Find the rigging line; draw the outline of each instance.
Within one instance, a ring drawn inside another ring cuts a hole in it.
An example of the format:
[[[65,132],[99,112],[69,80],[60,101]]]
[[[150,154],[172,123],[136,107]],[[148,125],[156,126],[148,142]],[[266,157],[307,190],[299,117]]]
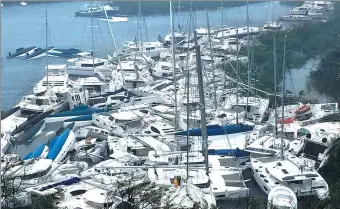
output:
[[[101,39],[104,46],[105,54],[108,54],[108,49],[107,51],[106,45],[104,39],[103,33],[100,26],[98,19],[97,18],[97,23],[99,31],[101,35]]]
[[[292,85],[292,89],[294,94],[296,95],[297,92],[296,92],[293,78],[291,72],[291,70],[289,69],[287,70],[290,78],[290,81]],[[287,38],[286,42],[286,46],[287,45],[289,50],[291,53],[292,55],[293,53],[293,51],[289,42]],[[296,62],[295,57],[296,56],[292,56],[291,55],[292,59],[294,66]]]
[[[85,23],[83,32],[80,46],[80,49],[84,48],[83,47],[84,40],[86,28],[87,28],[87,23],[88,17],[85,18]]]

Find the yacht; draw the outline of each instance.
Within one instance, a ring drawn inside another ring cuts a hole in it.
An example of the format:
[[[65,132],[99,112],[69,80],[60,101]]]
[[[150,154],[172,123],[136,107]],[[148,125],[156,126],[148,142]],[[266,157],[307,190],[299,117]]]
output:
[[[319,173],[314,169],[315,162],[307,159],[298,157],[291,155],[287,155],[282,158],[280,156],[276,156],[253,158],[250,159],[251,167],[253,174],[254,178],[261,189],[264,193],[268,194],[277,186],[285,186],[289,188],[298,196],[307,196],[314,195],[322,199],[327,198],[329,194],[329,188],[327,183]]]
[[[159,42],[141,42],[127,41],[129,42],[125,42],[123,46],[122,52],[125,53],[131,54],[132,53],[139,53],[152,58],[156,58],[160,56],[161,51],[163,48],[163,44]]]
[[[78,58],[66,60],[71,64],[65,67],[69,75],[84,76],[93,76],[97,73],[94,69],[98,71],[106,77],[110,77],[111,76],[114,65],[110,63],[107,59],[101,59],[97,58],[85,57],[78,56]]]
[[[56,94],[51,91],[47,91],[42,95],[30,95],[24,96],[18,105],[21,109],[21,111],[25,112],[36,113],[40,113],[50,111],[48,110],[53,110],[54,112],[58,112],[64,109],[65,107],[65,101],[60,100],[56,95]]]
[[[48,90],[49,89],[54,93],[62,95],[66,94],[72,86],[72,81],[68,78],[68,74],[65,69],[66,65],[49,65],[45,68],[48,69],[48,76],[46,76],[35,85],[33,89],[34,94],[40,94]]]
[[[116,15],[119,11],[119,7],[112,7],[108,5],[103,5],[99,6],[91,5],[93,6],[88,6],[88,9],[86,10],[79,10],[75,12],[75,15],[81,17],[106,17],[105,12],[106,11],[107,16],[112,16]]]
[[[174,34],[174,39],[176,43],[178,43],[188,38],[188,35],[184,33],[176,32]],[[164,37],[165,45],[171,45],[172,36],[170,33],[168,34]]]
[[[266,30],[278,30],[282,29],[282,23],[278,22],[267,22],[266,24],[265,22],[263,29]]]
[[[305,15],[298,15],[292,14],[288,14],[286,15],[280,16],[280,20],[287,21],[311,21],[312,19],[312,17]]]
[[[218,38],[223,38],[221,37],[228,38],[241,38],[247,36],[248,32],[247,27],[241,27],[239,28],[226,28],[222,31],[218,32],[216,36]],[[261,30],[261,28],[259,27],[249,27],[249,35],[256,35],[260,34]]]

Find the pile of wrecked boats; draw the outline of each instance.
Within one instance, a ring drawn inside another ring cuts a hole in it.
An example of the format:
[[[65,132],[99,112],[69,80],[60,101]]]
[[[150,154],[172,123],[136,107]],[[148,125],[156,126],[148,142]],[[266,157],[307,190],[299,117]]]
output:
[[[142,208],[152,207],[141,204],[147,199],[155,204],[166,205],[170,199],[174,207],[193,208],[198,205],[202,208],[209,208],[216,204],[216,200],[244,198],[251,194],[243,176],[244,170],[251,170],[258,187],[268,196],[269,204],[286,208],[297,208],[297,197],[314,195],[322,199],[329,196],[328,184],[317,171],[327,163],[330,151],[340,132],[340,123],[331,120],[338,112],[338,103],[312,104],[299,103],[273,108],[268,96],[259,96],[255,88],[229,76],[224,69],[224,65],[234,63],[247,64],[248,58],[233,54],[246,44],[251,31],[253,36],[259,33],[258,29],[231,28],[219,31],[200,29],[196,31],[195,45],[190,38],[191,34],[177,33],[168,34],[162,42],[134,43],[127,42],[121,50],[107,59],[98,59],[87,53],[81,53],[64,65],[47,65],[47,75],[34,86],[33,94],[24,96],[16,106],[1,114],[1,163],[2,187],[16,188],[16,198],[26,205],[36,196],[55,195],[57,208],[118,208],[123,204],[131,204],[131,190],[138,190],[133,199]],[[17,145],[34,142],[40,143],[28,153],[6,153],[11,143]],[[2,196],[2,204],[14,204]],[[156,201],[156,194],[164,194]]]

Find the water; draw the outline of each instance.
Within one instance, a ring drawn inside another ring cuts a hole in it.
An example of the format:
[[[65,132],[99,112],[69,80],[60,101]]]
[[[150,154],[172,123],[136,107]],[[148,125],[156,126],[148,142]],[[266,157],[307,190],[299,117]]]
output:
[[[48,45],[60,48],[69,48],[73,47],[91,51],[92,47],[91,28],[86,26],[91,26],[91,18],[75,17],[74,12],[84,7],[87,2],[57,2],[59,3],[39,4],[34,4],[24,7],[16,5],[1,8],[1,36],[1,55],[4,59],[2,61],[2,88],[1,97],[2,109],[7,109],[18,103],[23,96],[32,92],[33,87],[45,74],[46,61],[44,57],[33,60],[9,59],[5,58],[8,52],[13,52],[16,48],[34,46],[45,47],[45,11],[47,5],[48,13]],[[93,19],[94,25],[100,26],[94,29],[94,42],[95,56],[104,57],[108,54],[113,52],[114,48],[112,39],[106,22]],[[149,40],[157,40],[158,35],[164,36],[170,32],[170,19],[168,15],[160,16],[149,16],[145,18]],[[136,35],[137,21],[137,17],[129,17],[129,22],[111,23],[114,37],[119,48],[125,40],[134,40]],[[254,26],[262,26],[268,19],[269,9],[270,3],[265,3],[253,4],[249,5],[249,10],[250,24]],[[246,6],[226,9],[224,13],[225,17],[224,26],[244,26],[246,22]],[[41,143],[46,143],[50,136],[51,127],[46,127],[40,137],[36,138],[31,144],[15,147],[22,157],[31,151]],[[210,27],[220,27],[221,23],[221,11],[216,10],[214,11],[209,11]],[[278,17],[288,12],[289,7],[280,5],[278,2],[273,2],[273,19],[278,19]],[[206,19],[205,11],[198,11],[196,15],[198,27],[206,27]],[[186,22],[188,18],[188,12],[181,12],[179,16],[175,16],[175,25]],[[67,60],[63,58],[54,58],[48,57],[49,64],[64,64]],[[58,130],[59,126],[56,126],[54,130]]]
[[[2,82],[1,101],[2,109],[7,109],[18,103],[23,96],[32,92],[33,87],[45,74],[46,59],[42,58],[28,61],[19,59],[6,59],[7,52],[13,52],[16,48],[34,46],[45,47],[45,4],[28,4],[25,8],[19,5],[7,6],[1,8],[1,48],[2,66]],[[91,28],[85,26],[91,26],[90,18],[79,17],[75,17],[74,12],[83,8],[89,2],[58,2],[47,4],[48,12],[48,28],[49,33],[48,44],[59,48],[68,48],[75,47],[84,50],[91,50]],[[113,44],[107,23],[94,19],[94,25],[98,24],[99,28],[94,28],[94,41],[95,55],[103,57],[110,53],[114,50]],[[163,16],[149,16],[145,18],[147,27],[148,40],[157,40],[158,35],[165,36],[170,30],[170,19],[168,15]],[[118,47],[126,40],[133,40],[136,35],[137,21],[137,17],[129,17],[129,22],[111,23],[112,30]],[[254,4],[249,5],[250,24],[256,26],[261,26],[269,19],[269,2]],[[246,22],[246,6],[231,8],[224,10],[225,19],[224,26],[244,26]],[[209,11],[210,27],[221,27],[221,11],[217,10],[213,11]],[[278,17],[288,12],[289,7],[281,5],[277,2],[273,2],[273,20],[278,19]],[[196,15],[198,27],[206,27],[205,11],[198,11]],[[182,12],[179,16],[175,18],[175,27],[179,23],[187,22],[188,12]],[[67,59],[59,58],[49,58],[49,64],[64,64]]]

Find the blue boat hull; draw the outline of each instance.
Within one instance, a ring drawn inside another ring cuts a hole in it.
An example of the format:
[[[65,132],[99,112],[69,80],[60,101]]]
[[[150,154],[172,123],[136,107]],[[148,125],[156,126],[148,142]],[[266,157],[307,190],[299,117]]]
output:
[[[71,130],[70,129],[66,129],[57,139],[53,139],[53,141],[51,143],[49,151],[47,155],[46,159],[49,159],[54,160],[58,155],[68,137]]]
[[[210,136],[223,135],[228,134],[232,134],[246,132],[251,131],[253,130],[253,126],[245,125],[241,124],[243,125],[227,125],[223,126],[217,125],[213,125],[207,126],[207,135]],[[201,136],[202,134],[201,130],[200,128],[197,128],[189,130],[189,136]],[[181,135],[185,136],[187,135],[187,131],[180,131],[182,132],[178,132],[174,135]]]

